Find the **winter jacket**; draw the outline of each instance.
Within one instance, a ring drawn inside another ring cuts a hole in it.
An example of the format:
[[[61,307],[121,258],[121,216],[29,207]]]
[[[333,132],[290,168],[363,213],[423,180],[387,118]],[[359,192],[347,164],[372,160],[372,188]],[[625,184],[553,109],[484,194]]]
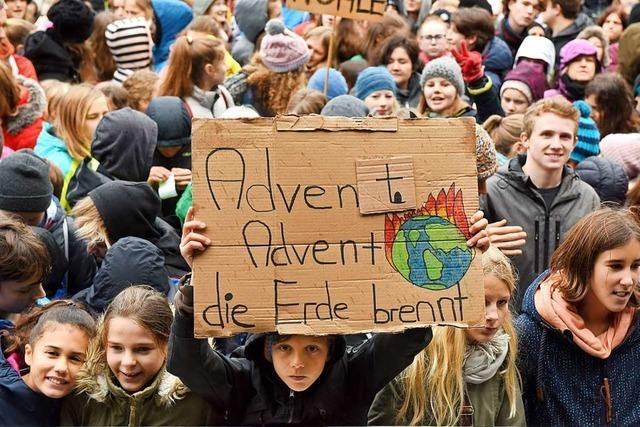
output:
[[[15,76],[20,75],[29,79],[36,81],[38,81],[38,77],[35,68],[30,60],[21,55],[15,54],[8,57],[6,61],[11,67]]]
[[[45,283],[48,297],[64,298],[69,297],[82,290],[89,287],[93,281],[97,268],[95,259],[88,253],[86,241],[77,237],[73,218],[67,216],[55,197],[46,212],[45,219],[40,226],[50,232],[53,236],[57,245],[64,257],[66,275],[61,283]]]
[[[465,413],[471,412],[473,425],[480,426],[526,426],[523,403],[520,397],[520,388],[519,383],[517,389],[516,414],[512,419],[509,415],[509,403],[504,385],[503,376],[499,372],[490,379],[480,384],[465,383],[465,397],[472,410],[465,408]],[[414,414],[410,413],[398,423],[395,418],[406,398],[403,387],[398,376],[384,388],[376,397],[369,411],[368,425],[409,425]],[[422,425],[436,425],[436,419],[431,418],[422,421]]]
[[[572,24],[558,33],[557,35],[550,37],[555,47],[556,55],[556,64],[559,65],[560,61],[560,50],[569,42],[577,38],[577,35],[585,28],[593,23],[591,19],[584,13],[580,13]]]
[[[605,157],[591,156],[580,162],[575,169],[576,174],[585,182],[592,186],[599,196],[602,203],[609,202],[617,203],[622,206],[625,204],[626,196],[629,186],[629,181],[625,172],[621,164],[611,159]]]
[[[422,96],[422,88],[420,82],[420,73],[413,72],[409,80],[407,89],[403,89],[397,88],[396,93],[396,98],[401,107],[408,108],[417,108],[418,105]]]
[[[25,41],[24,52],[24,56],[31,60],[35,68],[40,81],[50,79],[58,80],[63,82],[76,83],[80,83],[79,65],[80,67],[80,58],[75,58],[70,52],[66,50],[62,43],[52,31],[49,30],[45,31],[38,31],[29,35]]]
[[[505,16],[498,25],[496,29],[496,36],[503,40],[509,48],[514,58],[522,42],[527,35],[527,30],[525,29],[521,34],[517,34],[511,27],[508,22],[508,18],[509,17]]]
[[[514,57],[508,45],[500,37],[495,37],[490,40],[484,48],[482,54],[485,74],[491,78],[494,88],[496,88],[498,92],[502,84],[502,80],[507,72],[512,68]]]
[[[47,397],[30,389],[6,359],[2,349],[2,341],[0,337],[0,426],[58,426],[60,407],[60,400]]]
[[[33,149],[43,126],[43,116],[46,108],[47,102],[46,96],[43,90],[36,81],[21,76],[17,76],[17,80],[20,86],[21,94],[18,104],[16,115],[6,116],[2,122],[2,128],[4,139],[4,144],[11,149],[16,150],[27,148]]]
[[[640,361],[640,329],[637,313],[628,335],[618,347],[614,348],[607,359],[600,359],[587,354],[574,343],[569,332],[553,328],[539,315],[534,303],[534,294],[547,275],[546,271],[533,282],[526,292],[522,306],[522,313],[515,322],[519,342],[518,363],[523,382],[523,396],[528,424],[533,425],[573,425],[582,426],[613,425],[628,426],[640,424],[640,406],[637,402],[636,390],[640,389],[640,376],[636,374]]]
[[[412,362],[414,356],[430,342],[432,335],[430,328],[412,329],[400,334],[378,334],[351,352],[345,352],[345,342],[343,337],[335,336],[330,356],[321,375],[311,387],[302,392],[292,392],[277,376],[272,365],[264,357],[264,334],[256,334],[249,337],[245,349],[245,358],[227,358],[211,348],[206,339],[195,339],[193,335],[194,317],[185,315],[178,310],[172,329],[167,366],[169,371],[180,377],[189,388],[214,404],[231,410],[230,425],[269,425],[280,424],[309,425],[327,424],[332,425],[366,425],[367,412],[377,392]]]
[[[119,240],[109,248],[91,286],[75,294],[73,299],[83,303],[95,314],[102,314],[117,295],[128,287],[138,284],[148,285],[167,296],[170,290],[168,274],[164,265],[164,257],[161,250],[148,241],[135,237],[126,237]]]
[[[187,389],[178,378],[168,373],[163,367],[149,386],[135,393],[129,394],[116,384],[109,368],[95,363],[98,366],[82,370],[78,376],[77,393],[65,398],[62,406],[60,426],[140,426],[144,425],[155,426],[169,425],[174,426],[182,426],[223,425],[223,418],[215,408],[198,396]]]
[[[151,0],[151,4],[154,12],[156,27],[155,45],[153,49],[154,71],[159,72],[164,68],[169,57],[170,48],[179,33],[190,23],[193,18],[193,13],[190,7],[184,2],[177,0]]]
[[[194,88],[194,93],[184,100],[187,104],[191,112],[193,118],[217,118],[228,109],[235,105],[234,101],[230,93],[223,85],[219,85],[216,90],[205,92],[198,88]]]
[[[599,207],[600,201],[595,191],[587,184],[580,180],[573,170],[565,166],[559,190],[551,206],[546,206],[543,198],[532,186],[529,179],[521,169],[527,159],[525,154],[514,157],[507,165],[500,168],[496,174],[487,180],[487,194],[482,197],[480,206],[489,222],[493,222],[506,219],[508,225],[521,226],[528,235],[521,255],[513,257],[512,260],[518,272],[519,280],[517,290],[514,296],[514,307],[520,307],[524,293],[529,283],[548,267],[551,256],[569,230],[578,220]]]
[[[63,177],[70,171],[73,159],[69,153],[64,141],[55,135],[55,131],[50,123],[44,121],[42,130],[39,135],[34,150],[37,155],[49,161],[61,170]]]

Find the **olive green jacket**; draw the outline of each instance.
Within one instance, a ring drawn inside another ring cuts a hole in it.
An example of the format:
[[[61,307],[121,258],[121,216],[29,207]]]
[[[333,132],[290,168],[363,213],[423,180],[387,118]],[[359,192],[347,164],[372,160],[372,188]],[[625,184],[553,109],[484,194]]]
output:
[[[473,409],[472,417],[474,426],[526,426],[524,407],[519,384],[517,392],[516,412],[513,418],[509,418],[509,404],[502,376],[499,372],[492,379],[480,384],[466,384],[466,395]],[[414,415],[409,414],[398,423],[395,418],[405,398],[403,389],[397,377],[378,393],[369,411],[368,420],[368,425],[408,425]],[[419,425],[436,425],[435,419],[429,417],[429,419],[423,420]]]
[[[203,425],[221,425],[225,423],[222,413],[184,386],[180,380],[162,368],[152,383],[146,388],[134,394],[129,394],[114,383],[110,371],[91,377],[86,375],[78,380],[78,392],[64,399],[60,422],[61,426],[136,426],[151,425],[155,426],[168,425],[180,426]]]

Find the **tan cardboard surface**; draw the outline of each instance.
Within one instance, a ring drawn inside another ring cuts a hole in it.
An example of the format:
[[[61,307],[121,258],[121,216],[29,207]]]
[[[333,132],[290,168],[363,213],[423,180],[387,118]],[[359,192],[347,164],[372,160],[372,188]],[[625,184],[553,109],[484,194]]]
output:
[[[206,233],[214,243],[195,260],[193,281],[195,288],[196,336],[227,336],[242,332],[277,331],[284,333],[322,334],[367,331],[395,331],[427,324],[475,325],[484,323],[484,299],[480,255],[467,248],[468,219],[478,207],[474,119],[377,120],[368,131],[359,120],[323,117],[320,125],[315,117],[282,117],[277,119],[193,120],[193,190],[196,218],[209,224]],[[417,209],[402,212],[361,215],[356,172],[356,161],[389,159],[391,164],[399,158],[411,159]]]
[[[373,21],[381,21],[383,17],[386,4],[386,0],[289,0],[286,5],[291,8],[308,11],[314,13],[326,14],[340,16],[355,19],[361,19]]]

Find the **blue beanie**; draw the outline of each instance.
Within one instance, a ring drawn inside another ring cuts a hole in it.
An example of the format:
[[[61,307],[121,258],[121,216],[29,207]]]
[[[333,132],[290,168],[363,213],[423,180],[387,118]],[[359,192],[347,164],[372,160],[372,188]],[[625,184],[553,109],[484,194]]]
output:
[[[329,68],[329,75],[327,93],[327,99],[330,100],[338,96],[348,94],[348,88],[347,83],[344,77],[340,72],[333,68]],[[324,85],[327,72],[327,68],[323,67],[316,70],[311,77],[307,85],[308,89],[318,90],[316,91],[324,92]]]
[[[354,89],[354,95],[362,101],[374,92],[384,90],[389,90],[396,94],[396,84],[392,76],[386,68],[387,67],[378,66],[374,67],[368,67],[365,69],[358,75]]]
[[[569,158],[577,163],[579,163],[590,156],[597,156],[600,152],[599,144],[600,140],[600,133],[594,120],[590,117],[591,113],[591,107],[583,100],[573,102],[574,107],[579,111],[580,115],[578,123],[577,138],[577,142]]]

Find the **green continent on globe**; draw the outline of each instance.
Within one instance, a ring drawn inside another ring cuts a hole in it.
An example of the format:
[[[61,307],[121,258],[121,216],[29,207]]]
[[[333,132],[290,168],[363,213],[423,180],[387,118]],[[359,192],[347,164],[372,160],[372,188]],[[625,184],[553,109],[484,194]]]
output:
[[[392,247],[392,259],[394,268],[407,280],[415,285],[432,290],[440,290],[450,288],[459,282],[468,270],[473,256],[471,249],[467,247],[465,235],[453,224],[447,220],[438,216],[419,216],[410,219],[403,223],[396,235]]]

